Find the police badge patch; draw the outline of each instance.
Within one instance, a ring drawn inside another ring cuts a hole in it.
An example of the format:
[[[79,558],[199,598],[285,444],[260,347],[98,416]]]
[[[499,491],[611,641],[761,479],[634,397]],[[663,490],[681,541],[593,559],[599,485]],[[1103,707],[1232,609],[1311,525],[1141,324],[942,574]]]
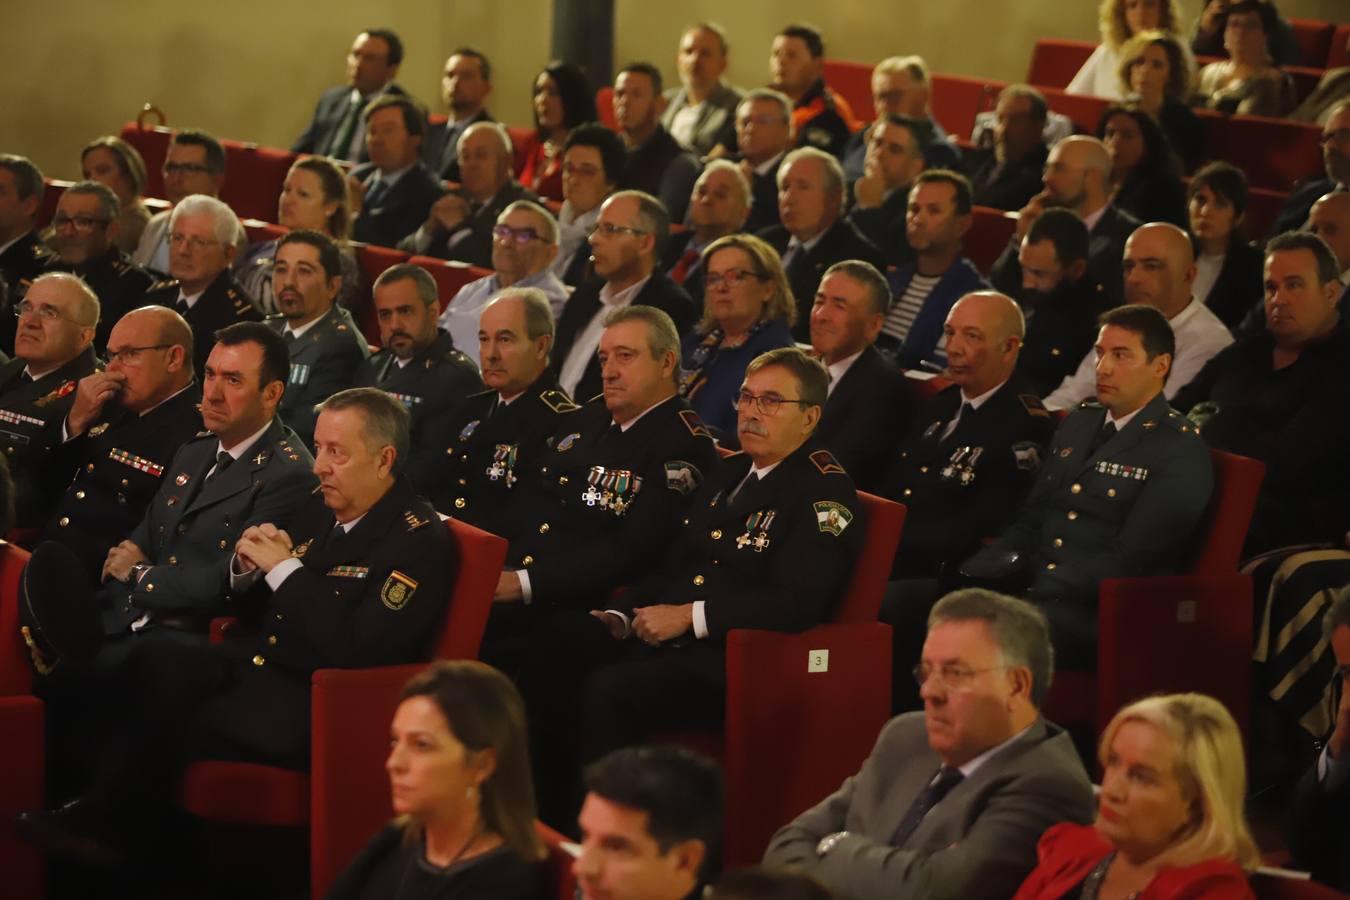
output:
[[[1035,471],[1041,466],[1040,447],[1033,442],[1025,441],[1013,444],[1011,448],[1015,459],[1016,467],[1022,471]]]
[[[419,583],[397,570],[393,570],[382,586],[381,591],[381,600],[386,607],[395,611],[402,609],[411,598]]]
[[[675,460],[664,463],[668,488],[686,496],[692,493],[698,486],[702,479],[701,473],[695,465],[683,460]]]
[[[834,501],[819,501],[812,504],[817,516],[819,531],[837,536],[841,535],[851,522],[854,515],[843,505]]]

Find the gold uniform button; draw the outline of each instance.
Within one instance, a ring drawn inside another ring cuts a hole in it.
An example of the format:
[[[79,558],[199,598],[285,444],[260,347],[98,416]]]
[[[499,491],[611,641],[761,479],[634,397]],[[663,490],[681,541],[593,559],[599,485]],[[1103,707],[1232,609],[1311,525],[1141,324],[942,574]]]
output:
[[[1107,496],[1112,498],[1116,496],[1116,490],[1113,488],[1109,488],[1107,492]]]
[[[903,492],[903,496],[907,497],[912,495],[912,489],[910,489],[906,488]]]
[[[125,487],[130,485],[128,479],[123,478],[121,481],[121,486]]]
[[[446,451],[447,455],[449,455],[453,456],[455,449],[454,447],[449,447]]]
[[[1062,353],[1059,348],[1052,348],[1050,352],[1052,356],[1058,356]]]
[[[463,509],[467,503],[463,497],[455,498],[454,504],[455,508],[459,509]]]
[[[256,666],[263,666],[265,663],[265,658],[261,655],[255,655],[252,659],[252,663]]]
[[[68,526],[69,522],[69,518],[64,516],[59,519],[58,524],[60,527],[64,527]]]
[[[722,531],[719,529],[715,529],[710,533],[710,537],[714,540],[720,540],[722,536]]]
[[[1070,490],[1072,494],[1077,494],[1081,493],[1082,489],[1081,484],[1076,483],[1071,486]]]
[[[1061,548],[1064,542],[1062,538],[1055,538],[1052,545],[1056,548]]]
[[[526,555],[522,560],[522,566],[528,568],[534,561],[532,555]]]
[[[84,499],[86,495],[85,491],[81,490],[75,493],[75,498],[79,500]]]
[[[149,592],[153,592],[154,588],[154,583],[150,583],[146,585],[146,591]]]
[[[267,643],[272,646],[276,645],[278,641],[277,635],[269,635],[267,639]]]
[[[218,547],[223,550],[227,548],[228,545],[226,540],[223,539],[218,542]]]
[[[1071,521],[1075,520],[1079,517],[1077,511],[1070,510],[1067,514],[1067,518]]]
[[[171,555],[168,559],[168,563],[171,565],[176,565],[177,561],[176,556]]]
[[[921,466],[919,470],[921,474],[926,474],[928,470],[928,466]]]
[[[458,479],[458,484],[461,486],[466,486],[467,483],[466,479],[460,478],[462,479]]]
[[[540,525],[538,530],[541,535],[549,533],[550,529],[549,523],[545,522]]]
[[[568,482],[568,478],[565,476],[560,476],[558,483],[561,485],[566,485]]]
[[[548,473],[548,468],[547,466],[542,466],[540,472],[545,475]]]
[[[466,453],[461,456],[461,460],[465,462],[469,461],[469,455]]]
[[[704,576],[700,575],[693,576],[692,582],[694,586],[702,586],[705,582]]]
[[[686,516],[682,521],[682,524],[686,526],[689,524],[689,520]]]
[[[1057,568],[1056,563],[1052,562],[1046,564],[1046,570],[1053,570]]]

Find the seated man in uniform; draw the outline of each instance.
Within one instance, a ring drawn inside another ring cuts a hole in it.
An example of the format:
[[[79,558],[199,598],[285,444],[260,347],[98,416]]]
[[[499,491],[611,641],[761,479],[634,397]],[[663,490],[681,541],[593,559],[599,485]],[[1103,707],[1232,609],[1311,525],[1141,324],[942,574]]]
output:
[[[764,856],[765,865],[800,867],[840,895],[860,900],[884,900],[894,897],[1010,897],[1036,864],[1036,844],[1045,828],[1062,821],[1091,822],[1095,807],[1091,785],[1067,733],[1041,717],[1056,659],[1044,615],[1025,602],[974,588],[948,595],[932,609],[921,661],[913,671],[924,699],[924,711],[900,715],[885,726],[869,759],[835,792],[776,833]]]
[[[285,523],[269,517],[243,531],[226,559],[233,591],[258,591],[267,606],[260,633],[221,645],[150,642],[140,644],[117,674],[126,688],[100,735],[104,759],[86,795],[51,813],[27,813],[20,828],[33,842],[57,856],[78,849],[85,857],[144,852],[150,845],[140,837],[168,810],[177,780],[190,759],[226,757],[306,769],[309,758],[311,675],[318,669],[387,666],[426,659],[448,604],[456,566],[455,546],[433,510],[398,473],[400,455],[408,448],[408,413],[402,404],[375,388],[343,390],[323,402],[316,429],[317,458],[312,465],[321,485]]]
[[[770,60],[771,87],[788,96],[793,103],[792,123],[798,147],[813,147],[828,153],[837,158],[841,156],[852,133],[858,128],[853,111],[845,99],[826,85],[824,78],[825,48],[821,34],[809,25],[793,24],[783,28],[773,39]]]
[[[450,489],[445,468],[447,457],[443,435],[449,433],[444,423],[466,398],[483,386],[472,360],[454,347],[449,333],[437,327],[438,295],[435,279],[423,267],[402,262],[383,271],[374,284],[373,294],[382,348],[359,366],[352,379],[356,386],[378,387],[404,403],[411,415],[409,447],[402,464],[402,473],[423,497],[433,501]]]
[[[502,291],[481,314],[478,345],[482,354],[483,380],[490,389],[473,395],[457,406],[437,434],[444,439],[429,449],[437,463],[435,492],[428,495],[441,511],[495,534],[510,534],[521,474],[535,471],[550,450],[547,441],[560,431],[579,407],[561,390],[548,364],[555,325],[549,303],[539,289],[517,287]]]
[[[961,575],[980,581],[1029,584],[1026,596],[1041,606],[1050,621],[1054,645],[1063,668],[1078,671],[1095,669],[1098,582],[1108,578],[1172,574],[1182,565],[1213,488],[1212,462],[1198,432],[1184,417],[1169,408],[1163,390],[1175,352],[1175,340],[1164,316],[1152,306],[1128,305],[1103,313],[1095,351],[1098,403],[1087,403],[1069,415],[1055,432],[1031,495],[1009,530],[961,565]]]
[[[340,251],[333,239],[311,229],[287,232],[278,242],[272,277],[274,296],[284,321],[268,323],[283,336],[289,347],[290,370],[286,388],[277,413],[307,446],[312,446],[316,404],[353,383],[353,375],[369,355],[367,343],[348,310],[336,303],[342,280]]]
[[[100,315],[100,305],[92,290],[76,275],[51,273],[36,278],[23,301],[13,308],[18,317],[14,359],[0,366],[0,442],[16,484],[15,521],[21,528],[43,526],[56,499],[52,490],[41,489],[49,448],[60,440],[59,423],[71,408],[78,380],[92,372],[96,363],[92,342]]]

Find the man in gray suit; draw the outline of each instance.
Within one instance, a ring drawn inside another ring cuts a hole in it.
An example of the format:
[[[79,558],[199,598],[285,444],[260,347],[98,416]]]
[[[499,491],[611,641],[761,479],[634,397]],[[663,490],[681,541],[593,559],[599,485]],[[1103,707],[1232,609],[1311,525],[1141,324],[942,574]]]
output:
[[[1062,821],[1091,822],[1095,805],[1089,781],[1067,733],[1040,717],[1054,664],[1045,617],[1028,603],[978,588],[950,593],[934,606],[917,674],[925,711],[901,715],[885,726],[871,755],[841,788],[778,832],[769,843],[765,864],[799,866],[848,900],[891,898],[998,898],[1011,896],[1036,863],[1036,843],[1046,827]]]
[[[720,144],[728,151],[736,150],[735,114],[742,95],[740,91],[726,84],[721,77],[727,66],[728,47],[725,34],[719,25],[703,22],[688,28],[682,37],[676,61],[682,86],[665,92],[667,104],[660,123],[681,144],[702,158]]]

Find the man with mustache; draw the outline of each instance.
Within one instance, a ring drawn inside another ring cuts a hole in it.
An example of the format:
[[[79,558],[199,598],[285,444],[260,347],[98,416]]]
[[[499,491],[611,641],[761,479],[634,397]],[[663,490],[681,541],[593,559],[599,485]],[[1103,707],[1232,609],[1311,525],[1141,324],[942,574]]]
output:
[[[270,323],[288,343],[290,363],[289,381],[277,412],[305,443],[312,447],[316,404],[352,383],[355,372],[370,354],[364,338],[347,309],[335,303],[342,284],[341,255],[336,243],[326,235],[310,230],[290,231],[278,241],[273,271],[273,290],[283,321]]]
[[[467,398],[483,387],[474,363],[454,346],[449,333],[437,326],[438,300],[437,286],[431,274],[418,265],[402,263],[385,270],[375,282],[373,293],[382,349],[363,362],[352,377],[356,386],[381,388],[403,403],[411,414],[410,439],[402,465],[402,474],[425,497],[435,502],[450,489],[445,468],[447,460],[446,439],[450,417]]]

